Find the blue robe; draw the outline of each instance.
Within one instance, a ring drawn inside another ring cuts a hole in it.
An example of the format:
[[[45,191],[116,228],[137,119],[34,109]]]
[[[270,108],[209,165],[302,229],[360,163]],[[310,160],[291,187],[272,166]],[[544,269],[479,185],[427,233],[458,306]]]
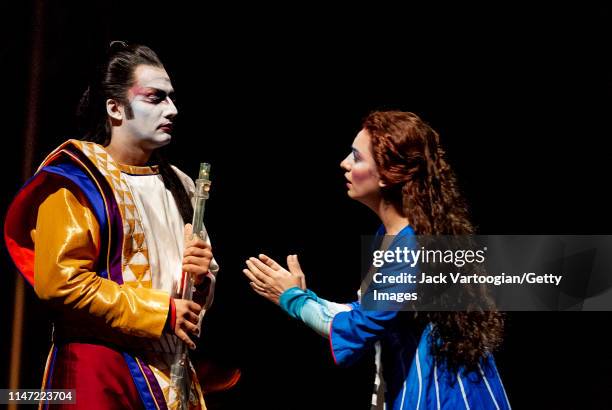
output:
[[[510,409],[510,405],[492,355],[488,355],[479,365],[478,371],[465,374],[461,371],[452,373],[436,361],[430,350],[430,335],[433,325],[422,326],[412,319],[413,312],[383,311],[364,311],[359,302],[351,303],[352,310],[338,313],[333,318],[330,333],[330,343],[335,362],[340,365],[351,365],[364,353],[373,349],[376,341],[380,341],[381,351],[382,373],[386,384],[385,399],[386,408],[396,410],[407,409]],[[414,231],[408,226],[399,233],[390,248],[394,247],[400,241],[414,241]],[[384,228],[377,233],[384,234]]]

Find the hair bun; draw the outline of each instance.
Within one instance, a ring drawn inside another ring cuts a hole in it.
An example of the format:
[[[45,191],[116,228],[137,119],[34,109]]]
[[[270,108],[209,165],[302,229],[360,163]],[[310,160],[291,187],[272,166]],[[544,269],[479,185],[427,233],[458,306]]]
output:
[[[111,41],[109,45],[109,49],[110,53],[118,52],[124,50],[128,48],[128,43],[124,41],[116,40],[115,41]]]

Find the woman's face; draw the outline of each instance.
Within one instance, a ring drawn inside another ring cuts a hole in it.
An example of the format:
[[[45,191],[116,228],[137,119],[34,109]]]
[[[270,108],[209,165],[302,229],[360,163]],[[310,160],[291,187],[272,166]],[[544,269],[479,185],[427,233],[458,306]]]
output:
[[[361,130],[354,140],[352,147],[352,152],[341,162],[340,166],[345,172],[345,177],[347,180],[348,194],[351,198],[373,207],[381,198],[380,192],[381,182],[371,150],[371,138],[369,134],[366,130]]]
[[[155,149],[170,143],[174,117],[178,113],[173,101],[173,95],[174,91],[167,72],[162,68],[140,64],[134,71],[135,84],[129,89],[127,95],[132,114],[131,116],[125,116],[127,129],[133,137],[148,148]]]

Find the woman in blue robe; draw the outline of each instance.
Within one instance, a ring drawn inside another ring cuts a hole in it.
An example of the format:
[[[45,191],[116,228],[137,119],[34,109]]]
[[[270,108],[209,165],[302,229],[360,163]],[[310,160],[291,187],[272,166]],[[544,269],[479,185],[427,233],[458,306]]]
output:
[[[388,309],[365,310],[360,300],[350,304],[339,304],[322,299],[306,287],[304,276],[296,255],[288,255],[286,269],[270,258],[262,254],[246,261],[244,272],[255,292],[278,305],[291,316],[303,322],[329,340],[334,361],[340,365],[350,365],[368,351],[375,351],[376,373],[372,403],[372,409],[509,409],[510,405],[492,354],[502,341],[503,316],[493,308],[464,311],[435,311],[419,312]],[[384,234],[393,239],[386,249],[417,243],[414,235],[469,235],[473,233],[464,202],[456,186],[455,177],[445,158],[438,134],[415,114],[397,111],[373,112],[363,121],[363,127],[354,140],[351,153],[340,163],[346,178],[349,197],[362,203],[378,215],[382,224],[376,236],[382,240]],[[415,291],[414,285],[404,285],[401,289],[407,294]]]

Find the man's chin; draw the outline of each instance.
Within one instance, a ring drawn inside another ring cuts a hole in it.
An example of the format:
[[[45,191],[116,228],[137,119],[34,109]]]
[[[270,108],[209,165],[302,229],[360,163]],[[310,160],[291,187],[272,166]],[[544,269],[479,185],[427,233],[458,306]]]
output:
[[[167,145],[171,142],[172,137],[171,134],[165,133],[164,133],[156,135],[153,139],[149,140],[147,145],[149,149],[157,149]]]

